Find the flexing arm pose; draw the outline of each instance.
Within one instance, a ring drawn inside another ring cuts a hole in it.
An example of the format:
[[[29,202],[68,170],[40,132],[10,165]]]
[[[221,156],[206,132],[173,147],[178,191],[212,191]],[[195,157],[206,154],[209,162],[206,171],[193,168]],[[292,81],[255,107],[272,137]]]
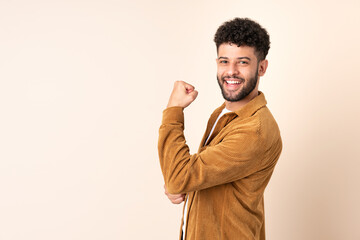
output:
[[[176,81],[174,84],[173,90],[170,97],[167,107],[176,107],[174,106],[186,108],[188,106],[195,100],[198,94],[198,93],[193,86],[185,82],[181,81]],[[179,204],[184,201],[185,197],[185,194],[172,194],[168,193],[166,186],[167,185],[164,185],[165,191],[165,193],[169,199],[173,204]]]

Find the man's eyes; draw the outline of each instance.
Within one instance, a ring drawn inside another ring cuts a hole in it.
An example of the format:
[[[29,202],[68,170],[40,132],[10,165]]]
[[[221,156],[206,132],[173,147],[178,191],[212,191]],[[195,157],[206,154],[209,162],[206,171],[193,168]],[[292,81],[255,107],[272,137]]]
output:
[[[238,61],[237,64],[243,65],[247,65],[249,63],[246,61]],[[227,64],[230,62],[226,60],[220,60],[219,63],[222,64]]]

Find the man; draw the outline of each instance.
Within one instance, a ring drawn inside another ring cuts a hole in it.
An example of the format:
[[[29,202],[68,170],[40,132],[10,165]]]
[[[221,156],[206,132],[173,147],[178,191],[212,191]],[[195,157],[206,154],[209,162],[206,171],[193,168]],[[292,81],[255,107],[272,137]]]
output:
[[[173,203],[180,203],[186,199],[180,234],[180,239],[192,240],[227,239],[252,239],[261,240],[265,239],[264,204],[264,191],[269,181],[282,149],[282,142],[277,124],[266,105],[264,94],[258,90],[260,76],[265,74],[268,64],[266,56],[270,47],[269,34],[259,24],[249,19],[236,18],[221,25],[217,31],[214,38],[217,48],[217,79],[225,102],[218,108],[211,115],[197,154],[190,155],[184,136],[184,118],[183,109],[190,105],[197,97],[197,92],[193,86],[185,82],[176,81],[167,106],[163,113],[162,124],[159,131],[159,139],[158,146],[160,163],[165,182],[165,192]]]

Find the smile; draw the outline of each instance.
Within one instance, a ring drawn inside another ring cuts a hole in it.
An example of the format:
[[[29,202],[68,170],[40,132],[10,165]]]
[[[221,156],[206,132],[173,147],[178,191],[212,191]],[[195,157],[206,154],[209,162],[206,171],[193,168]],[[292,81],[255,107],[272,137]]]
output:
[[[224,81],[228,84],[240,84],[241,82],[240,81],[226,80]]]

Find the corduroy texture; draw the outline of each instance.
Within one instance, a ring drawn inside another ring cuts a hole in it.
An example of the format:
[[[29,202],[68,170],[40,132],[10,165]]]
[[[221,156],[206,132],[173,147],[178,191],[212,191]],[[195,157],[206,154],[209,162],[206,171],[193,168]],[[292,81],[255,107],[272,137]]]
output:
[[[159,131],[159,139],[158,146],[160,163],[165,182],[169,193],[175,194],[180,193],[187,193],[188,209],[185,240],[252,239],[265,240],[264,201],[263,194],[272,174],[282,149],[282,143],[279,129],[275,120],[266,106],[265,94],[261,93],[238,111],[225,114],[219,120],[206,146],[204,146],[205,141],[211,130],[212,126],[226,104],[224,104],[215,110],[209,120],[206,131],[202,140],[197,154],[190,155],[184,136],[184,122],[183,107],[171,107],[164,110],[162,124]]]

